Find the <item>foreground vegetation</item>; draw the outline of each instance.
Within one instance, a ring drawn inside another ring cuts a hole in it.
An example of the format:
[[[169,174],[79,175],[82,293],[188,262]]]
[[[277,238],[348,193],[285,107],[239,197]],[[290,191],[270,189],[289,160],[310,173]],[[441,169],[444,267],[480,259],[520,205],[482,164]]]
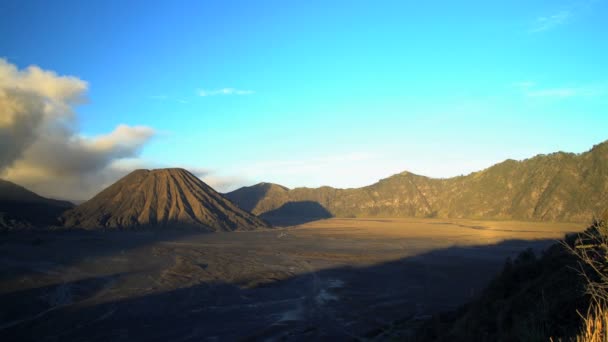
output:
[[[569,235],[560,243],[556,243],[537,257],[532,250],[525,250],[513,260],[508,259],[502,271],[476,300],[455,312],[440,314],[421,324],[406,323],[410,326],[401,331],[409,331],[413,325],[416,331],[414,340],[453,341],[457,340],[480,341],[577,341],[583,342],[608,341],[608,211],[598,219],[583,233]],[[400,338],[408,339],[411,335],[402,332],[395,334]]]
[[[608,216],[606,213],[602,219],[595,222],[594,226],[576,240],[574,246],[565,245],[578,259],[582,263],[581,274],[585,280],[586,285],[586,291],[590,301],[585,315],[580,314],[583,321],[581,330],[575,339],[578,341],[587,341],[591,342],[608,341]]]

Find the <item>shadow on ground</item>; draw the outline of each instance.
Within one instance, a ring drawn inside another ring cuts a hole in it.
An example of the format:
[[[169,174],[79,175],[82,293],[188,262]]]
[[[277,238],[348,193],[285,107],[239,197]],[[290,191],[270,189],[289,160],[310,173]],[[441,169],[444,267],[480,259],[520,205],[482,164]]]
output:
[[[276,226],[290,226],[299,225],[310,222],[329,218],[333,217],[331,213],[317,202],[311,201],[298,201],[296,202],[288,202],[276,209],[264,213],[260,215],[261,218]]]
[[[509,240],[493,245],[452,247],[364,267],[342,266],[326,268],[313,267],[310,261],[298,259],[282,268],[269,258],[262,271],[235,277],[226,272],[225,277],[232,280],[214,279],[218,273],[210,272],[216,262],[222,268],[237,267],[224,255],[210,261],[204,251],[210,247],[200,242],[193,247],[188,247],[195,236],[169,242],[174,249],[154,249],[144,245],[146,240],[152,244],[156,241],[143,239],[126,247],[143,248],[139,255],[170,255],[153,264],[146,264],[145,260],[125,260],[124,270],[117,271],[115,266],[93,270],[103,276],[87,276],[83,274],[81,279],[36,287],[26,290],[3,291],[0,295],[2,306],[0,333],[4,341],[56,341],[75,340],[98,341],[172,341],[285,339],[290,340],[350,340],[377,335],[378,328],[389,327],[394,322],[415,318],[454,308],[473,298],[502,267],[505,257],[527,248],[543,249],[555,241],[551,240]],[[75,236],[73,241],[81,241],[83,254],[120,258],[121,250],[105,244],[106,251],[86,248],[97,243],[94,239],[84,243]],[[255,262],[264,257],[262,249],[253,254],[241,253],[239,263]],[[243,234],[235,233],[231,237],[213,243],[229,249],[229,240]],[[67,276],[70,269],[52,269]],[[236,268],[241,274],[250,268]],[[143,264],[136,267],[129,262]],[[258,234],[249,236],[268,237]]]
[[[30,230],[7,232],[0,233],[0,284],[6,285],[6,282],[21,278],[33,277],[42,274],[53,275],[68,271],[70,267],[85,261],[98,259],[108,256],[116,256],[123,255],[131,250],[148,247],[166,241],[173,241],[206,234],[213,234],[192,230],[184,229],[171,231],[153,230],[131,231],[123,231],[49,230]],[[5,292],[7,286],[1,286],[0,294]]]

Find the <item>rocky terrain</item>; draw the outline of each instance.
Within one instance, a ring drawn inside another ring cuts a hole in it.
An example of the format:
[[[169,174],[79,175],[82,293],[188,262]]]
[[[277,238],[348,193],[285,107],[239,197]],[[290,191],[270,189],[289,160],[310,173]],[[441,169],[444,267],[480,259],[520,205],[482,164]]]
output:
[[[600,211],[608,200],[608,142],[604,142],[581,154],[559,152],[547,155],[540,155],[522,161],[508,160],[481,171],[464,176],[445,179],[435,179],[406,172],[389,177],[369,186],[353,189],[338,189],[330,187],[288,189],[280,185],[264,183],[242,188],[226,194],[227,198],[262,218],[267,213],[277,210],[289,202],[314,202],[325,208],[330,215],[336,217],[415,217],[478,218],[586,222]]]
[[[268,227],[267,223],[246,211],[239,208],[189,172],[183,169],[159,169],[155,170],[137,170],[124,177],[98,194],[88,201],[64,213],[61,218],[65,227],[92,229],[172,228],[170,229],[190,228],[208,231],[220,231],[249,230]]]

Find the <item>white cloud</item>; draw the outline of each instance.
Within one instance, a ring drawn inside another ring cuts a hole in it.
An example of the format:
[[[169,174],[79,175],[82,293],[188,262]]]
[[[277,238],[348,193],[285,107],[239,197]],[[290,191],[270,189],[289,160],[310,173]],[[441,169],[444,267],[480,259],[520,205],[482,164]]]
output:
[[[528,32],[533,33],[537,33],[554,29],[575,19],[577,17],[587,15],[593,11],[593,7],[601,0],[581,0],[577,1],[571,1],[564,7],[559,12],[555,12],[551,15],[537,17],[531,24]]]
[[[77,129],[77,118],[74,107],[86,100],[87,83],[75,77],[59,76],[51,71],[45,71],[34,65],[22,70],[0,58],[0,151],[0,177],[13,181],[43,195],[72,199],[80,199],[87,198],[99,190],[103,184],[124,174],[121,170],[115,168],[116,162],[124,158],[135,158],[143,146],[156,134],[151,127],[119,125],[112,132],[91,137],[81,135]]]
[[[118,151],[125,150],[130,151],[137,148],[153,136],[155,132],[152,128],[145,126],[131,126],[120,124],[115,129],[115,130],[107,134],[98,136],[91,138],[82,138],[81,136],[83,146],[87,146],[89,149],[104,152],[112,151],[113,150]]]
[[[198,95],[204,97],[208,96],[225,95],[249,95],[255,93],[253,90],[243,90],[232,88],[221,88],[223,89],[209,90],[204,90],[202,89],[198,91]]]
[[[24,70],[18,70],[16,66],[11,64],[6,60],[0,58],[0,89],[12,89],[20,91],[32,92],[51,101],[63,104],[73,104],[85,101],[85,93],[88,87],[86,82],[71,76],[59,76],[55,73],[51,71],[45,71],[36,66],[30,66]]]
[[[555,14],[548,16],[543,16],[536,18],[530,30],[533,33],[545,31],[552,29],[567,22],[570,17],[571,17],[572,13],[570,10],[563,10]]]
[[[543,97],[552,98],[586,97],[590,97],[600,95],[604,93],[604,91],[601,87],[593,86],[563,87],[557,87],[547,88],[537,87],[536,83],[528,81],[514,83],[514,86],[520,89],[525,96],[539,98]]]

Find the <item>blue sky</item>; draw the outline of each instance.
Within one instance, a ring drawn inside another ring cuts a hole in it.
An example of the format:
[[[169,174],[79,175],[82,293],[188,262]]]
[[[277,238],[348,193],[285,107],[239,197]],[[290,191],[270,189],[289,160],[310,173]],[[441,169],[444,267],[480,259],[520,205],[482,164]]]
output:
[[[164,1],[6,1],[0,3],[0,55],[21,69],[33,64],[61,75],[71,75],[88,82],[87,103],[76,108],[80,136],[104,135],[120,124],[151,126],[157,134],[140,151],[133,164],[155,167],[180,166],[197,170],[221,191],[262,181],[278,182],[290,187],[328,185],[340,187],[362,186],[405,170],[436,177],[454,176],[478,170],[508,158],[520,159],[559,150],[581,152],[608,138],[608,30],[606,1],[425,1]]]

